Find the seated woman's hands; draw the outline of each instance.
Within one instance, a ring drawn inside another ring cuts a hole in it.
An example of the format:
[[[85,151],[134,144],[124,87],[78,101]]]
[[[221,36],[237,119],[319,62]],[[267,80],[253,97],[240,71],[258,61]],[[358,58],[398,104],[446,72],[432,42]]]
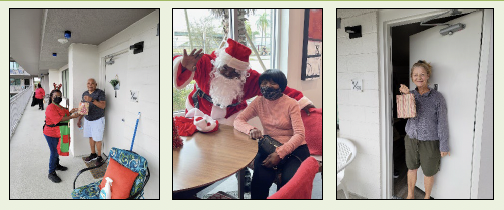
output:
[[[77,111],[79,110],[76,108],[74,108],[68,113],[72,114]]]
[[[250,138],[254,139],[258,139],[262,138],[262,133],[259,129],[255,128],[251,130],[250,130],[249,134]]]
[[[277,166],[281,160],[279,156],[276,152],[272,153],[262,162],[262,165],[268,168],[271,168]]]

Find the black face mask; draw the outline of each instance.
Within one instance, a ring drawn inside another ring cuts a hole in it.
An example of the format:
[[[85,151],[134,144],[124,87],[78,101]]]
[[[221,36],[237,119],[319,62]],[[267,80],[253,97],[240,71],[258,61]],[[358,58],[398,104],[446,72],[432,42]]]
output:
[[[281,97],[283,94],[280,88],[276,89],[272,87],[271,87],[264,86],[260,88],[261,90],[262,95],[267,99],[273,101]]]
[[[55,97],[53,101],[54,103],[59,104],[61,103],[62,99],[61,97]]]

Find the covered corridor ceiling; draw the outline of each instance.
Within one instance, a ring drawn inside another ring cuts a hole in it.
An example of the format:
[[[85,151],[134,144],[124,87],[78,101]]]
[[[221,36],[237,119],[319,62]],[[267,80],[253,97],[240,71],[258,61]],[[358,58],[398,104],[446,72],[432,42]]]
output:
[[[10,55],[31,75],[36,75],[47,74],[49,69],[59,69],[68,63],[68,48],[71,43],[79,43],[97,45],[105,41],[134,23],[154,11],[154,9],[10,9]],[[64,38],[64,31],[71,31],[71,37],[66,44],[59,43],[58,39]],[[51,54],[57,53],[56,58]]]

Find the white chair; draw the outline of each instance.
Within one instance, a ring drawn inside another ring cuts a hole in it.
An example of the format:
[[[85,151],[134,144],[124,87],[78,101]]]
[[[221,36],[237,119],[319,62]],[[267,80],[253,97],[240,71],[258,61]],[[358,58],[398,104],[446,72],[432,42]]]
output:
[[[354,144],[350,141],[346,139],[341,138],[337,138],[337,191],[341,189],[342,189],[347,200],[349,196],[345,186],[343,182],[342,184],[342,180],[344,177],[344,170],[349,163],[354,159],[357,153],[357,150]]]

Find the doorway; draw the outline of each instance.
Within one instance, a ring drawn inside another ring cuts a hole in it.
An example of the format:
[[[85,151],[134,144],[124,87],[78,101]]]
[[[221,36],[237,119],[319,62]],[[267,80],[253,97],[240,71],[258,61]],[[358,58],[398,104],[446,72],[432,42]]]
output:
[[[406,119],[397,119],[396,111],[395,95],[399,95],[399,84],[406,84],[412,91],[416,86],[410,82],[410,66],[421,59],[431,63],[433,70],[429,83],[431,88],[437,89],[445,98],[447,104],[450,135],[451,158],[442,158],[440,172],[436,175],[434,187],[430,197],[439,198],[470,198],[473,148],[474,140],[474,125],[476,109],[476,98],[477,94],[483,18],[482,11],[477,11],[431,20],[426,23],[448,23],[453,24],[459,22],[466,24],[467,28],[452,35],[443,36],[438,32],[445,27],[425,26],[420,26],[420,21],[426,18],[420,18],[407,24],[398,24],[390,28],[391,54],[391,63],[389,69],[392,79],[389,83],[391,98],[391,122],[390,150],[393,155],[388,162],[392,169],[390,176],[394,180],[388,183],[392,185],[391,190],[393,195],[399,198],[405,198],[407,194],[407,171],[405,160],[404,142]],[[418,172],[415,193],[417,200],[424,197],[423,174],[420,168]],[[462,96],[459,91],[466,93]],[[453,177],[459,177],[456,181]]]

